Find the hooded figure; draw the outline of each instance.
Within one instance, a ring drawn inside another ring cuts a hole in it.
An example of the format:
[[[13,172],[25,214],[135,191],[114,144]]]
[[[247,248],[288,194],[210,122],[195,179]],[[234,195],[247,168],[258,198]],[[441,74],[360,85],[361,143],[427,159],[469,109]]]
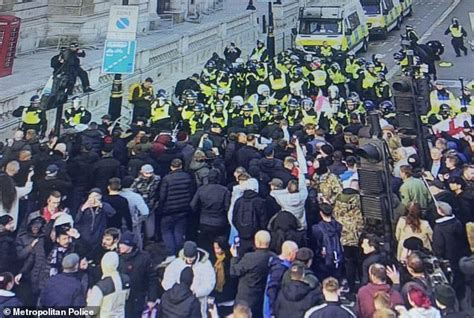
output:
[[[165,318],[201,318],[201,306],[199,300],[192,292],[191,287],[194,277],[193,271],[191,267],[186,267],[181,271],[179,282],[175,283],[172,288],[164,292],[161,299],[160,310],[160,317]]]
[[[119,255],[115,252],[107,252],[101,260],[101,266],[103,274],[102,278],[92,289],[87,299],[87,306],[92,307],[99,307],[99,313],[97,313],[96,317],[121,318],[125,316],[125,304],[129,294],[130,288],[130,280],[128,276],[124,274],[120,274],[117,269],[119,265]]]

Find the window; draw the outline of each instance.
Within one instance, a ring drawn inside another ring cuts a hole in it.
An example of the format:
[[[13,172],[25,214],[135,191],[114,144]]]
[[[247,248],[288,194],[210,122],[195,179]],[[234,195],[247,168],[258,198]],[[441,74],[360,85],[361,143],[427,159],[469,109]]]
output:
[[[312,35],[319,34],[341,34],[342,30],[342,25],[341,20],[328,20],[301,20],[300,25],[300,34],[314,34]]]
[[[394,7],[393,1],[391,0],[386,0],[382,1],[384,2],[385,9],[389,11],[393,9]]]
[[[357,12],[354,12],[348,16],[349,27],[353,30],[354,30],[360,25],[360,21]]]
[[[380,6],[380,0],[361,0],[361,3],[365,14],[379,14],[381,13]]]

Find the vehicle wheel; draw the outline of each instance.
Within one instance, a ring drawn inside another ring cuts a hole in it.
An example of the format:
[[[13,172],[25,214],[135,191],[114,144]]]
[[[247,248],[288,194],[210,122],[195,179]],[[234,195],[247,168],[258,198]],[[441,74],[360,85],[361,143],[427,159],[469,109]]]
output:
[[[402,20],[403,19],[399,18],[398,17],[396,26],[395,28],[396,30],[400,30],[402,26]]]
[[[381,39],[385,40],[385,38],[386,40],[388,36],[388,32],[387,28],[384,28],[381,34]]]
[[[411,17],[413,14],[413,7],[411,6],[410,5],[409,10],[407,14],[408,17]]]
[[[364,53],[368,51],[368,39],[366,38],[364,38],[363,43],[363,47],[362,45],[361,52],[363,52]]]

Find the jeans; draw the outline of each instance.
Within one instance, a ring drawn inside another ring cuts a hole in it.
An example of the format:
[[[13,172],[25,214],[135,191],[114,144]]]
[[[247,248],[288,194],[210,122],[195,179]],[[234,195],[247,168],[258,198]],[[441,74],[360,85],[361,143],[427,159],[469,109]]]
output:
[[[168,252],[168,256],[176,256],[178,252],[184,244],[185,238],[187,218],[186,214],[177,214],[175,215],[166,215],[162,217],[161,222],[161,232],[163,241],[166,247]]]

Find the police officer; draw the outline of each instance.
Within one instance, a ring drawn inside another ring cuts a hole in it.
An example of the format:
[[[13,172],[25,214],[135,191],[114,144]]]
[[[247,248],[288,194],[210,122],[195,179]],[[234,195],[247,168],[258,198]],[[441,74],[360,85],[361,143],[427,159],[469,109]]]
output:
[[[382,101],[379,105],[379,109],[382,115],[382,118],[386,120],[389,124],[395,127],[398,127],[398,123],[396,119],[396,111],[394,106],[392,102],[388,100],[384,100],[386,101]]]
[[[271,117],[271,113],[267,110],[269,109],[269,104],[267,100],[261,100],[258,104],[257,110],[257,114],[259,118],[260,122],[260,125],[263,127],[267,125],[270,121],[272,116]]]
[[[382,60],[383,56],[380,54],[373,54],[372,57],[373,64],[375,65],[375,71],[377,74],[384,73],[384,74],[388,73],[387,66],[386,68],[385,62],[384,64]]]
[[[323,95],[327,95],[327,73],[324,69],[323,65],[320,59],[319,58],[315,58],[310,65],[311,72],[308,76],[308,78],[310,82],[312,90],[314,92],[314,96],[321,92]]]
[[[76,96],[72,98],[72,107],[65,110],[64,114],[65,118],[65,122],[64,123],[66,127],[73,127],[79,124],[88,124],[91,119],[91,114],[85,107],[81,105],[80,97]]]
[[[185,93],[185,100],[182,106],[178,107],[178,111],[180,111],[181,119],[185,121],[188,120],[193,115],[194,111],[194,107],[197,103],[197,97],[198,97],[196,92],[190,90]]]
[[[406,39],[410,42],[410,47],[418,43],[419,38],[417,34],[412,25],[407,24],[405,28],[405,35]]]
[[[210,74],[204,71],[201,75],[200,87],[201,91],[199,95],[199,101],[205,103],[206,103],[210,100],[217,90],[216,86],[212,83],[211,77]]]
[[[224,102],[222,101],[217,101],[213,110],[210,114],[210,122],[213,124],[219,124],[222,129],[226,129],[226,128],[228,124],[228,113],[225,109]]]
[[[452,45],[456,54],[456,58],[461,56],[461,49],[463,52],[466,56],[468,51],[464,44],[464,40],[463,38],[467,36],[467,33],[465,29],[459,24],[459,20],[457,18],[453,18],[452,20],[452,24],[446,29],[445,34],[446,35],[451,34],[452,39],[451,40]]]
[[[301,111],[301,105],[297,99],[293,98],[292,98],[288,101],[287,105],[288,104],[287,110],[285,114],[285,118],[287,119],[289,127],[293,128],[295,126],[301,122],[303,118],[303,114]]]
[[[369,99],[374,100],[376,96],[375,91],[375,84],[377,80],[377,75],[375,71],[375,66],[372,62],[367,65],[367,69],[364,72],[364,76],[362,82],[363,95],[365,99]]]
[[[392,91],[389,82],[386,80],[385,73],[379,73],[377,76],[377,80],[374,86],[375,91],[376,95],[376,99],[377,103],[381,103],[381,102],[386,100],[390,100],[392,96]]]
[[[27,130],[32,129],[36,131],[36,133],[43,137],[44,137],[47,127],[47,121],[45,112],[40,106],[40,97],[37,95],[33,95],[30,100],[30,106],[21,106],[13,111],[13,116],[17,117],[21,117],[21,129],[26,133]]]
[[[269,56],[266,48],[263,42],[259,40],[257,40],[257,44],[256,48],[253,49],[250,55],[249,59],[252,60],[259,62],[268,62],[269,60]]]
[[[286,75],[281,72],[280,70],[275,68],[271,73],[269,76],[269,80],[271,89],[274,93],[274,99],[278,101],[282,101],[283,99],[289,92]]]
[[[150,106],[152,101],[154,97],[153,85],[153,79],[147,77],[143,83],[136,83],[130,86],[129,91],[129,102],[134,105],[133,112],[132,121],[136,122],[139,118],[147,120],[150,116]]]
[[[301,101],[302,110],[303,116],[303,124],[305,125],[310,124],[317,125],[318,121],[318,115],[314,108],[314,104],[312,100],[309,98],[303,98]]]
[[[158,133],[164,130],[171,130],[172,128],[171,112],[172,105],[168,98],[168,94],[164,89],[160,89],[157,93],[155,98],[151,104],[151,115],[150,119],[151,121],[151,125]]]
[[[189,126],[191,135],[193,135],[198,131],[205,130],[209,128],[210,124],[210,120],[208,115],[204,113],[204,105],[201,103],[197,103],[194,107],[194,112],[191,116],[188,121]]]
[[[452,109],[450,105],[446,104],[441,104],[437,113],[433,111],[430,111],[427,116],[428,118],[428,123],[432,125],[439,123],[441,121],[448,119],[452,117]]]
[[[245,129],[246,127],[247,132],[257,132],[260,125],[260,119],[258,115],[254,113],[254,107],[251,103],[247,103],[243,105],[242,110],[242,118],[243,120],[242,125]]]
[[[322,47],[321,45],[320,52],[321,56],[329,60],[332,59],[333,54],[333,50],[332,48],[327,41],[324,41]]]
[[[439,81],[435,81],[435,89],[431,91],[430,96],[431,109],[434,113],[438,112],[441,104],[451,104],[454,100],[455,102],[455,97],[453,93],[444,87],[443,83]]]
[[[346,83],[348,80],[344,74],[342,72],[339,64],[337,63],[332,63],[329,69],[328,70],[328,74],[330,79],[332,83],[333,84],[338,87],[340,96],[344,98],[347,96],[347,90]]]

